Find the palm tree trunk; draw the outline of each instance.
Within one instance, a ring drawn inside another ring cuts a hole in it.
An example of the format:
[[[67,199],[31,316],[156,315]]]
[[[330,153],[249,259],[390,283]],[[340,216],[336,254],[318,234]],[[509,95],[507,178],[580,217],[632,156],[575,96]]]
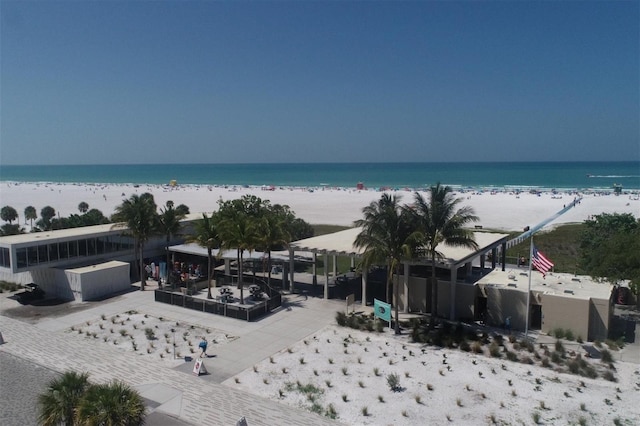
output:
[[[146,282],[145,281],[144,261],[143,256],[144,245],[142,242],[139,244],[140,250],[140,254],[139,263],[140,269],[141,287],[141,291],[144,291]]]
[[[240,290],[240,303],[244,305],[243,288],[243,250],[239,250],[239,257],[238,274],[239,278],[238,279],[238,286]]]
[[[395,321],[394,330],[396,335],[400,335],[399,318],[399,265],[396,270],[394,285],[394,291],[395,317]]]
[[[268,279],[267,283],[270,288],[271,272],[271,268],[272,270],[271,263],[271,252],[269,249],[268,254],[268,261],[267,265],[268,271]]]
[[[438,289],[438,285],[436,277],[435,264],[435,253],[432,253],[431,259],[432,267],[432,276],[431,278],[432,292],[431,315],[430,328],[434,328],[437,314],[437,307]]]
[[[212,299],[211,289],[212,277],[212,267],[211,263],[212,257],[212,252],[210,248],[207,249],[208,253],[208,272],[207,276],[208,280],[208,292],[207,297],[208,299]]]
[[[170,241],[170,237],[171,236],[167,235],[166,255],[167,265],[166,263],[167,279],[169,275],[170,256],[169,247]]]

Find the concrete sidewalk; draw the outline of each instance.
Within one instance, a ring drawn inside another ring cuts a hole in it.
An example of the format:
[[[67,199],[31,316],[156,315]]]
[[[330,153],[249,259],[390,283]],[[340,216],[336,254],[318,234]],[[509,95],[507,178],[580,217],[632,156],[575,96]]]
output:
[[[336,311],[344,308],[344,302],[327,301],[288,295],[283,309],[256,322],[247,322],[158,303],[153,300],[153,291],[136,291],[100,302],[81,310],[70,310],[70,315],[46,318],[33,325],[0,315],[0,331],[5,341],[0,350],[59,372],[70,370],[87,371],[93,381],[104,382],[116,379],[124,381],[136,388],[149,403],[151,424],[160,424],[153,416],[161,412],[165,419],[175,419],[170,424],[196,424],[235,425],[238,419],[245,416],[249,425],[329,425],[337,422],[315,414],[218,384],[221,382],[333,322]],[[193,363],[179,362],[177,367],[171,368],[140,356],[98,343],[91,344],[68,335],[63,331],[74,325],[94,320],[103,314],[108,316],[122,313],[132,310],[223,330],[239,338],[216,349],[215,357],[207,359],[205,364],[210,374],[197,377],[191,374]]]

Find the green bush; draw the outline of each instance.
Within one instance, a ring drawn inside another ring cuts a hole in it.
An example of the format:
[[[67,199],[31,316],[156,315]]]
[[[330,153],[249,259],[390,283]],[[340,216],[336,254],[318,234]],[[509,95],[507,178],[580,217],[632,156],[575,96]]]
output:
[[[386,376],[387,383],[390,389],[395,392],[400,390],[400,379],[398,375],[394,373],[392,373]]]
[[[552,330],[552,335],[558,339],[565,337],[565,333],[564,329],[560,328],[556,328]]]
[[[336,314],[336,321],[339,326],[345,326],[347,322],[347,317],[345,313],[343,312],[338,311]]]
[[[573,341],[575,338],[574,334],[571,330],[567,329],[565,332],[565,338],[570,341]]]
[[[501,356],[500,349],[500,348],[496,342],[493,342],[489,347],[490,356],[498,358]]]
[[[615,361],[612,354],[609,350],[605,349],[604,348],[601,352],[601,360],[602,362],[611,363]]]

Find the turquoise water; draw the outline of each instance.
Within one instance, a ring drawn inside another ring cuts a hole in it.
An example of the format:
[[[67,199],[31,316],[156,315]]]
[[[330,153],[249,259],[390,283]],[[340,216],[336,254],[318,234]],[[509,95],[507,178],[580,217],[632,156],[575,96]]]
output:
[[[369,188],[405,188],[420,189],[438,182],[454,186],[480,188],[505,188],[610,189],[616,184],[622,185],[624,189],[640,190],[640,161],[628,162],[531,162],[489,163],[320,163],[298,164],[152,164],[128,165],[0,166],[0,181],[92,183],[134,183],[165,184],[174,179],[183,184],[238,185],[266,185],[315,187],[323,185],[339,187],[354,187],[359,181]]]

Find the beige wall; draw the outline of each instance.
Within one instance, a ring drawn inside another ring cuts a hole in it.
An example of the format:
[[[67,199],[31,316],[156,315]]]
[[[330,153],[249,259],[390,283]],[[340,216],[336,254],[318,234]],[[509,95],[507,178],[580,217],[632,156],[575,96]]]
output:
[[[426,313],[430,311],[430,294],[427,293],[427,279],[420,277],[409,277],[409,311],[412,312]]]
[[[477,286],[472,284],[456,283],[456,319],[467,320],[473,320],[475,313],[475,303],[477,292]]]
[[[558,294],[542,294],[542,332],[548,333],[557,328],[570,329],[577,339],[578,335],[584,339],[588,339],[590,301],[585,299],[578,299]]]
[[[605,340],[608,336],[608,331],[610,327],[610,308],[609,301],[604,299],[591,299],[590,304],[588,339],[589,341],[600,340]]]
[[[488,325],[496,326],[500,326],[504,324],[507,317],[511,317],[511,327],[515,330],[524,330],[526,325],[526,302],[527,296],[526,292],[518,291],[510,288],[500,287],[487,287],[485,289],[487,296],[487,312],[485,320]]]

